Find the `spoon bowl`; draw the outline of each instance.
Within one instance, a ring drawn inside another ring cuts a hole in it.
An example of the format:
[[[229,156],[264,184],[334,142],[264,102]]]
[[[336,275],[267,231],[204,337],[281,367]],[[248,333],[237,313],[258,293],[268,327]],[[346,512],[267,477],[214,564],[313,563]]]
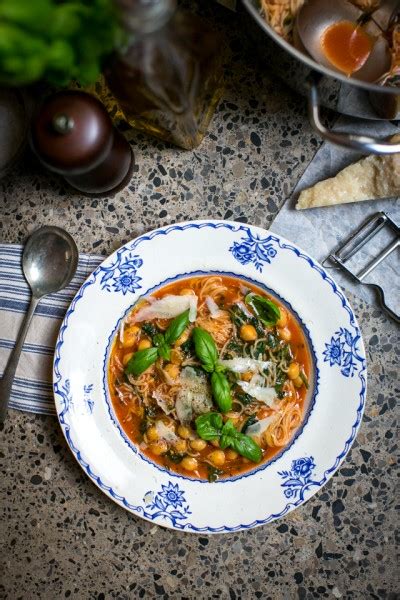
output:
[[[64,288],[71,280],[76,270],[78,261],[78,250],[72,237],[63,229],[53,226],[44,226],[34,232],[28,240],[24,249],[22,263],[24,275],[31,288],[33,296],[40,298],[48,294],[56,292]]]
[[[15,374],[25,338],[32,318],[36,308],[41,298],[49,294],[59,291],[68,285],[75,274],[78,262],[78,252],[75,242],[67,232],[60,228],[53,226],[44,226],[34,232],[28,240],[24,249],[22,261],[22,266],[25,277],[32,290],[32,299],[7,365],[0,383],[0,423],[4,422],[10,397]]]
[[[308,0],[298,12],[296,18],[296,34],[307,51],[318,63],[342,73],[344,73],[329,61],[324,52],[322,45],[323,36],[329,27],[336,23],[343,21],[349,21],[355,24],[364,13],[352,4],[344,0]],[[386,72],[390,69],[391,59],[388,43],[382,35],[382,30],[371,19],[363,28],[375,41],[367,60],[361,68],[354,72],[351,76],[366,82],[375,82]]]

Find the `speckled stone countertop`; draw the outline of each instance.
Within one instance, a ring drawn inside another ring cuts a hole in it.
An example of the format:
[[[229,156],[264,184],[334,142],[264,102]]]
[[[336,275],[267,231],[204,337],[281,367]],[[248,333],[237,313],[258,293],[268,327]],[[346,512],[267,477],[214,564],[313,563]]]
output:
[[[395,406],[399,390],[399,330],[379,311],[350,296],[363,332],[369,364],[368,399],[363,424],[352,449],[334,478],[305,505],[275,523],[243,533],[207,537],[179,533],[157,527],[122,510],[98,490],[82,472],[67,447],[56,419],[12,411],[0,432],[0,541],[0,597],[12,600],[55,599],[207,598],[284,600],[320,598],[393,599],[400,598],[395,538],[396,462],[398,455]],[[29,155],[0,185],[0,241],[22,242],[31,230],[46,223],[66,227],[75,238],[81,251],[107,254],[135,235],[160,225],[193,218],[225,218],[268,227],[275,213],[295,184],[319,145],[307,122],[304,102],[254,64],[251,50],[235,37],[231,42],[232,57],[226,93],[202,145],[195,152],[183,152],[136,133],[127,132],[135,151],[136,165],[130,186],[112,198],[88,199],[66,188],[60,180],[44,172]],[[217,8],[217,17],[228,30],[237,27],[234,15]]]

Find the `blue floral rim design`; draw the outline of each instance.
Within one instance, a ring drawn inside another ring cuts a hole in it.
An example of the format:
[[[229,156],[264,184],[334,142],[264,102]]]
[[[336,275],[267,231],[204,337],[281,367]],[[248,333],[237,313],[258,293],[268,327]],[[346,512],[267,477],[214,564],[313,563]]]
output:
[[[137,506],[130,504],[126,498],[118,494],[114,489],[103,482],[100,476],[94,473],[90,465],[84,458],[72,439],[69,425],[65,419],[65,410],[63,407],[58,416],[63,433],[72,451],[81,467],[94,482],[102,490],[120,505],[150,521],[154,520],[153,511],[146,510],[141,504]],[[71,316],[75,310],[77,304],[82,298],[87,287],[94,284],[101,270],[99,266],[81,287],[71,304],[62,323],[56,345],[54,359],[54,379],[53,384],[55,396],[59,397],[62,408],[65,402],[65,393],[62,376],[60,369],[61,351],[64,341],[64,336]],[[366,387],[366,359],[361,357],[361,367],[357,374],[361,383],[361,387],[355,421],[352,426],[350,435],[346,441],[343,449],[336,457],[332,466],[325,470],[321,478],[312,482],[314,486],[320,489],[334,473],[350,449],[360,425],[365,403]],[[350,324],[361,338],[360,332],[353,312],[344,295],[336,284],[318,263],[293,245],[271,234],[271,239],[283,250],[291,251],[298,257],[308,263],[310,267],[318,273],[326,283],[330,286],[348,315]],[[175,529],[190,531],[198,533],[213,533],[232,532],[249,529],[259,525],[266,524],[285,515],[291,510],[297,507],[305,501],[301,496],[295,500],[289,502],[281,512],[271,514],[263,519],[257,519],[250,523],[244,523],[233,526],[222,525],[218,527],[199,527],[188,522],[184,523],[178,522],[174,524]],[[251,233],[250,228],[244,225],[239,225],[227,222],[191,222],[155,230],[134,240],[128,248],[132,251],[140,244],[161,235],[165,236],[174,231],[180,232],[190,229],[210,228],[215,229],[225,228],[233,232]]]
[[[318,391],[320,379],[315,350],[313,346],[309,330],[291,304],[265,285],[248,277],[231,272],[219,271],[196,271],[176,275],[166,279],[144,292],[145,297],[158,289],[175,281],[187,278],[204,275],[223,275],[233,277],[252,284],[263,290],[270,295],[277,298],[282,304],[288,308],[295,317],[302,328],[308,343],[308,347],[311,358],[313,388],[309,398],[307,409],[302,422],[289,444],[282,449],[270,460],[242,474],[218,480],[212,485],[230,483],[253,475],[268,468],[285,454],[293,445],[305,428],[314,407]],[[132,309],[133,305],[127,309],[122,317],[118,322],[109,337],[107,347],[103,361],[103,393],[111,420],[124,441],[135,454],[158,470],[167,473],[171,477],[187,480],[201,484],[209,484],[207,480],[191,478],[172,471],[168,471],[141,452],[125,433],[118,420],[113,409],[108,388],[108,365],[112,344],[119,329],[121,322]]]

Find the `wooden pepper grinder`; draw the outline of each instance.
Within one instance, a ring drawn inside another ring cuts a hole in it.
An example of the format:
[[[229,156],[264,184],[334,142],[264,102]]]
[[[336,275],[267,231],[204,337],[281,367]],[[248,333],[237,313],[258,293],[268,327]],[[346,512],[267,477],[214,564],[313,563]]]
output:
[[[103,194],[122,189],[129,181],[134,160],[130,145],[115,127],[102,103],[90,94],[79,91],[63,91],[50,96],[45,100],[32,124],[31,135],[31,145],[41,162],[50,170],[62,175],[71,186],[82,192],[90,194]]]

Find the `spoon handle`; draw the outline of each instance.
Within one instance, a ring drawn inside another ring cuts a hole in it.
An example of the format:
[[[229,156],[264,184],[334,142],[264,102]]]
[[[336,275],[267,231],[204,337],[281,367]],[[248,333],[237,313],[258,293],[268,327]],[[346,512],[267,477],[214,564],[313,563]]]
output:
[[[29,326],[36,308],[40,300],[33,295],[31,301],[28,311],[25,316],[14,347],[9,358],[7,365],[3,374],[3,377],[0,381],[0,423],[4,422],[11,393],[13,382],[22,349]]]

